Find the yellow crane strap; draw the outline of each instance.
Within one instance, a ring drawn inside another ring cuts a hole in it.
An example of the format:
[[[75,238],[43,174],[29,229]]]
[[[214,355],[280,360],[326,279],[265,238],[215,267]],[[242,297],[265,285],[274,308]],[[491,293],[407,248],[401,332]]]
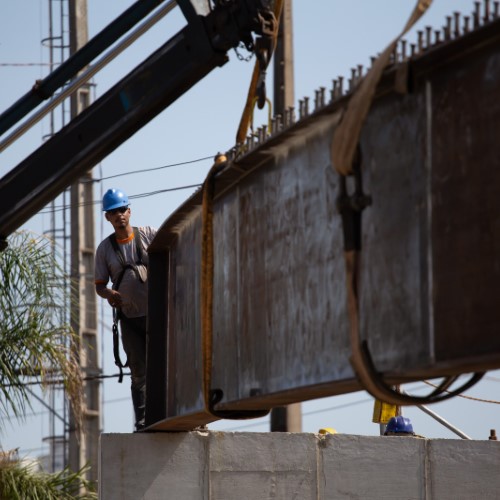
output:
[[[432,3],[432,0],[418,0],[416,5],[402,32],[391,42],[376,60],[349,101],[345,112],[340,124],[335,130],[331,146],[331,162],[338,173],[345,176],[352,173],[352,166],[362,127],[374,97],[377,85],[399,40],[421,17]]]
[[[213,333],[212,329],[213,313],[213,275],[214,267],[213,244],[213,214],[214,174],[216,173],[220,163],[226,158],[219,156],[210,170],[203,185],[202,208],[201,276],[201,325],[202,347],[202,381],[205,410],[209,412],[210,391],[212,367],[212,339]]]
[[[267,127],[269,132],[271,132],[272,120],[272,104],[270,99],[266,97],[266,102],[268,105],[268,120]],[[252,112],[251,117],[250,126],[252,133],[254,130],[254,115],[255,107],[257,103],[258,99],[257,97],[254,97],[252,105]]]
[[[254,100],[256,96],[256,91],[260,73],[260,68],[259,61],[256,59],[253,71],[248,92],[246,101],[236,136],[236,145],[240,145],[244,142],[246,137],[253,112]],[[275,32],[273,42],[273,53],[276,44],[283,4],[284,0],[276,0],[274,7],[274,14],[276,18],[278,27]]]
[[[222,154],[218,154],[215,159],[214,164],[210,170],[203,185],[202,194],[201,281],[201,335],[202,357],[202,386],[205,410],[208,414],[221,418],[238,419],[257,418],[269,414],[269,409],[257,410],[216,410],[215,406],[220,402],[224,395],[223,390],[212,388],[213,313],[214,248],[213,243],[213,203],[215,192],[215,178],[218,172],[224,168],[227,158]]]

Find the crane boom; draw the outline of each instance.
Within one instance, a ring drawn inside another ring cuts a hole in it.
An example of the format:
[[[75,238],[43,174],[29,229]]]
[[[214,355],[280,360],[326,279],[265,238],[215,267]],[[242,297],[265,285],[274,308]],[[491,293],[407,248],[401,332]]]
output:
[[[6,238],[84,173],[119,146],[215,68],[228,62],[227,51],[243,42],[249,50],[254,50],[253,35],[270,36],[261,24],[262,12],[269,12],[269,1],[234,0],[218,4],[205,16],[198,15],[195,9],[188,0],[178,0],[179,4],[188,20],[188,25],[158,49],[71,122],[4,176],[0,181],[0,246],[5,246]]]

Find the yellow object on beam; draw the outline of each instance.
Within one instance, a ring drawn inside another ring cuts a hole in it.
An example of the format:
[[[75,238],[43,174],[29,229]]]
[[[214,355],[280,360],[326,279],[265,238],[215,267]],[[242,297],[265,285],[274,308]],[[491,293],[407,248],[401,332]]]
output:
[[[331,434],[337,434],[337,432],[334,428],[328,427],[327,428],[323,428],[319,429],[318,433],[322,435]]]
[[[387,424],[391,418],[396,416],[400,413],[397,405],[389,404],[381,401],[376,398],[374,402],[374,407],[372,421],[373,423]]]

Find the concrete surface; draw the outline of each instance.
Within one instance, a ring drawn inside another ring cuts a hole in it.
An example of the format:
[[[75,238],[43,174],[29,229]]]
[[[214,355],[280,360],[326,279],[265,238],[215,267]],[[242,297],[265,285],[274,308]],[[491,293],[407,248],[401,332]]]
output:
[[[269,500],[274,499],[297,500],[370,499],[480,500],[500,499],[500,443],[493,441],[433,440],[402,437],[371,437],[341,434],[324,436],[302,433],[226,433],[210,431],[203,432],[120,434],[102,434],[100,443],[99,496],[100,500]]]

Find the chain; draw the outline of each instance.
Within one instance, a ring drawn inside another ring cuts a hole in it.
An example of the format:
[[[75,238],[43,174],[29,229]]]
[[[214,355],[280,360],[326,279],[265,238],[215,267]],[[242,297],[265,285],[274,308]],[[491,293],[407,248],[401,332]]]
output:
[[[245,46],[241,41],[237,48],[236,46],[234,49],[235,52],[238,59],[238,60],[247,62],[251,60],[254,54],[252,51],[248,56],[245,57],[238,51],[238,47],[242,48],[245,48]]]

